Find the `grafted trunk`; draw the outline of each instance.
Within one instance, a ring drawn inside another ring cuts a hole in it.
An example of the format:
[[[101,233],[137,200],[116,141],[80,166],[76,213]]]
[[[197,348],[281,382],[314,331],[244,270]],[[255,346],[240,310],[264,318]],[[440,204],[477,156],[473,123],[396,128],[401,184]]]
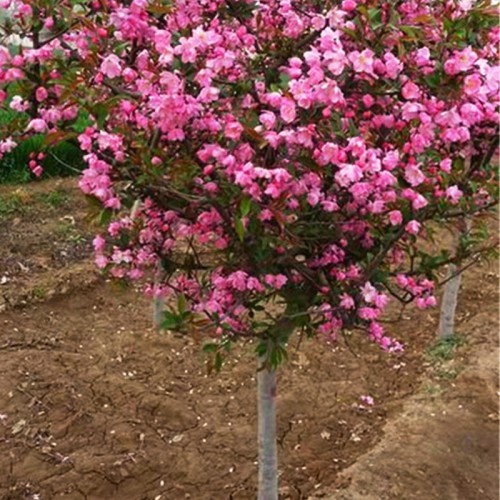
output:
[[[259,369],[257,375],[258,405],[258,434],[259,456],[259,469],[258,500],[278,500],[278,473],[277,450],[276,427],[276,371],[263,367],[264,361],[261,357],[259,360]]]

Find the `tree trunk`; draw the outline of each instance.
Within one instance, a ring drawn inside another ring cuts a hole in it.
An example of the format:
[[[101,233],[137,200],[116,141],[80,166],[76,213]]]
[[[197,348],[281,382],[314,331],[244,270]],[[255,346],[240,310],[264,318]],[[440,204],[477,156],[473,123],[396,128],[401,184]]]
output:
[[[165,302],[164,298],[155,296],[153,300],[153,326],[158,330],[162,321],[162,317],[165,307]],[[133,221],[136,217],[138,212],[141,205],[141,202],[138,198],[134,203],[132,207],[130,216]],[[162,276],[162,270],[161,263],[158,263],[156,272],[155,281],[155,286],[161,282]]]
[[[447,279],[450,280],[446,282],[444,290],[441,304],[439,328],[438,333],[440,338],[445,339],[454,335],[454,323],[459,291],[461,280],[461,273],[454,275],[457,271],[457,266],[454,264],[450,264],[448,268]]]
[[[259,358],[259,369],[257,373],[258,407],[258,433],[259,455],[259,471],[258,500],[278,500],[278,475],[277,452],[276,427],[276,370],[269,370],[264,367],[264,358]]]
[[[154,328],[159,329],[161,325],[163,317],[163,313],[165,309],[165,300],[163,297],[159,297],[155,295],[153,301],[153,324]],[[155,290],[157,285],[161,282],[163,275],[162,267],[159,261],[157,268],[155,279]]]
[[[448,268],[447,276],[441,303],[439,327],[438,332],[439,338],[444,339],[448,338],[454,335],[454,329],[456,309],[458,301],[458,297],[462,276],[457,265],[451,263]],[[454,239],[454,251],[457,251],[461,236],[468,233],[471,227],[471,223],[470,219],[464,219],[461,223]]]
[[[156,329],[160,328],[163,317],[164,307],[164,298],[162,297],[154,297],[153,302],[153,324]]]

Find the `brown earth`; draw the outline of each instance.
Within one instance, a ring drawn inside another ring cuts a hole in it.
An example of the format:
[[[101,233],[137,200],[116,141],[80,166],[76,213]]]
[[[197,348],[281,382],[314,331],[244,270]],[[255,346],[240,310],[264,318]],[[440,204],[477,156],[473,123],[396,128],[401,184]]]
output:
[[[255,372],[250,348],[237,349],[220,375],[207,375],[201,347],[191,339],[153,332],[149,301],[132,289],[119,289],[96,274],[89,256],[93,229],[86,220],[86,204],[70,180],[52,181],[17,189],[4,186],[0,189],[0,500],[28,499],[219,500],[255,498],[256,454]],[[358,334],[331,346],[313,341],[292,352],[291,360],[280,372],[278,405],[281,497],[285,499],[332,498],[346,500],[402,499],[487,500],[498,496],[497,332],[498,328],[498,266],[481,265],[467,273],[458,316],[458,332],[466,339],[449,362],[427,352],[435,337],[436,313],[407,311],[400,321],[389,325],[390,331],[408,345],[404,355],[388,357]],[[360,395],[371,394],[377,403],[370,409],[360,407]]]
[[[383,430],[383,437],[374,447],[341,472],[337,479],[338,488],[320,497],[326,500],[497,500],[499,493],[498,365],[499,359],[499,347],[494,334],[498,329],[498,310],[479,275],[470,273],[461,301],[468,306],[461,309],[460,332],[467,336],[467,345],[455,359],[431,368],[423,379],[420,389],[407,398],[399,415],[387,421]]]

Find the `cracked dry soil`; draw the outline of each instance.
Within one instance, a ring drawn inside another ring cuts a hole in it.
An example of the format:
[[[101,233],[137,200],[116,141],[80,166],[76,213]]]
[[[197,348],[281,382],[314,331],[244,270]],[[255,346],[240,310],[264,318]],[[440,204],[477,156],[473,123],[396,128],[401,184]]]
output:
[[[215,500],[255,498],[256,456],[255,368],[250,348],[237,348],[220,375],[207,375],[200,344],[193,339],[155,333],[151,327],[151,303],[133,289],[119,289],[95,274],[89,253],[89,241],[94,230],[85,223],[85,203],[75,189],[73,180],[47,182],[23,188],[24,208],[0,217],[0,277],[6,276],[0,288],[0,500],[36,499]],[[439,388],[434,397],[453,389],[454,379],[442,376],[425,355],[436,328],[436,313],[409,311],[390,330],[409,345],[404,355],[395,357],[385,355],[359,335],[331,346],[317,342],[304,343],[299,351],[292,350],[290,362],[280,371],[278,395],[278,414],[281,498],[302,499],[347,487],[342,473],[381,442],[386,424],[402,414],[404,404],[430,384]],[[459,316],[459,331],[473,339],[459,349],[447,369],[459,372],[470,363],[474,346],[493,344],[497,326],[497,270],[483,265],[468,274]],[[48,206],[37,194],[59,189],[68,196],[60,207]],[[496,413],[490,402],[478,398],[475,407],[479,415]],[[377,403],[371,410],[359,408],[360,396],[369,393]],[[390,438],[404,446],[406,438],[404,426]],[[466,393],[478,383],[473,377],[461,390]],[[425,495],[425,476],[420,483],[425,499],[444,498]],[[60,229],[63,220],[69,220],[71,229]],[[482,328],[472,328],[479,314]],[[483,459],[492,460],[490,449]]]

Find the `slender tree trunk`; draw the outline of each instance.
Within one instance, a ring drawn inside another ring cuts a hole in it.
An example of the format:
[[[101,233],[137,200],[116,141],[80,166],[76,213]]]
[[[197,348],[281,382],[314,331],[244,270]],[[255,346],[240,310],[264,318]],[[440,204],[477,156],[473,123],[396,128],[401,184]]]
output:
[[[161,297],[155,297],[153,300],[153,323],[155,328],[159,328],[161,326],[162,318],[164,310],[164,299]]]
[[[263,367],[264,359],[260,358],[257,376],[258,404],[258,433],[259,455],[259,471],[258,500],[278,500],[278,474],[277,451],[276,426],[276,371]]]
[[[155,296],[153,300],[153,323],[154,327],[158,329],[160,327],[164,310],[165,304],[164,298]],[[131,220],[135,219],[139,210],[141,202],[138,198],[134,203],[131,210]],[[158,263],[155,278],[155,285],[159,284],[161,280],[162,276],[162,270],[161,263]]]
[[[457,265],[451,263],[448,268],[447,277],[442,298],[440,313],[440,318],[438,332],[438,336],[442,339],[448,338],[454,335],[455,317],[459,291],[461,282],[462,276]],[[461,236],[468,233],[471,227],[471,223],[470,219],[465,219],[461,221],[460,227],[457,232],[454,239],[454,251],[457,251]]]
[[[162,297],[155,296],[153,300],[153,324],[156,329],[159,329],[163,318],[163,313],[165,309],[165,299]],[[163,272],[162,271],[161,263],[158,263],[155,279],[155,288],[161,281]]]
[[[448,281],[446,282],[442,298],[440,314],[440,319],[438,333],[439,337],[444,339],[453,336],[454,332],[454,324],[456,309],[458,301],[458,296],[461,280],[461,274],[454,275],[457,271],[457,266],[454,264],[450,264],[448,268],[447,277]]]

